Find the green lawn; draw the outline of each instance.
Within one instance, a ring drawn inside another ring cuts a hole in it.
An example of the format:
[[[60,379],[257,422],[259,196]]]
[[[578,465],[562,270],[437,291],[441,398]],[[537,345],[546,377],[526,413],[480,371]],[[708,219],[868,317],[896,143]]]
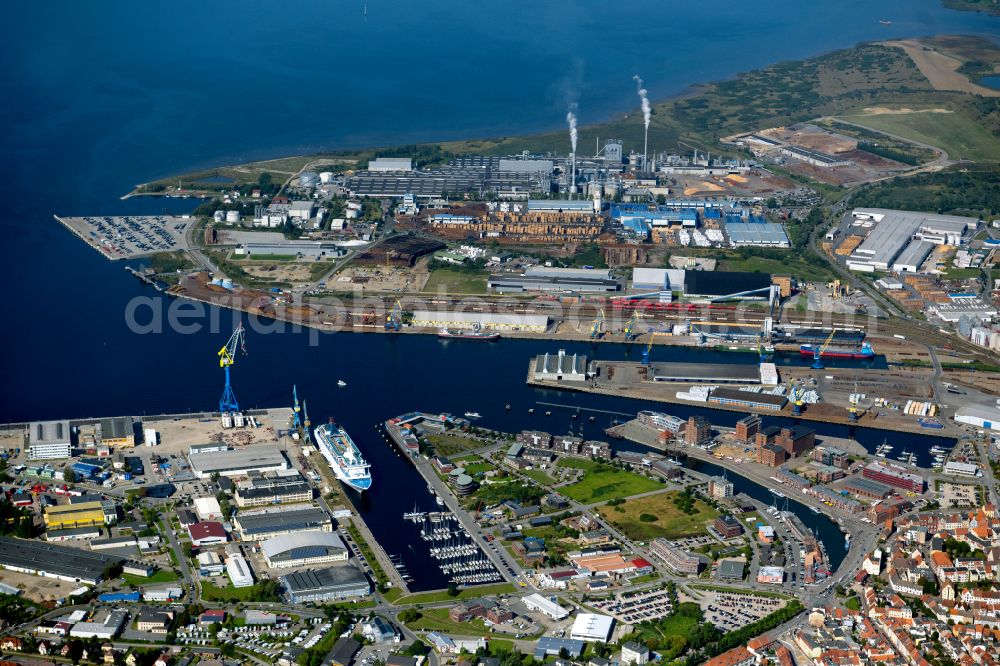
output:
[[[912,140],[938,147],[946,151],[951,159],[966,159],[980,161],[1000,161],[1000,140],[989,131],[983,124],[977,123],[958,113],[944,113],[923,111],[903,114],[865,114],[842,116],[845,120]]]
[[[563,457],[559,460],[558,466],[582,469],[586,472],[582,480],[559,489],[560,493],[583,504],[588,504],[611,499],[622,498],[663,488],[659,482],[624,470],[587,459]]]
[[[406,605],[441,602],[457,599],[463,599],[494,595],[507,594],[514,592],[514,586],[509,583],[497,583],[499,584],[477,586],[460,590],[457,597],[450,596],[446,590],[419,593],[403,596],[396,599],[397,605]]]
[[[464,468],[469,475],[474,475],[490,471],[496,469],[495,466],[487,462],[473,462],[467,464],[463,462],[460,466]]]
[[[487,273],[473,273],[445,268],[440,268],[432,271],[423,291],[436,293],[440,291],[451,294],[485,294],[487,290]]]
[[[178,580],[178,575],[174,570],[162,569],[155,573],[150,577],[144,577],[127,574],[122,575],[123,580],[134,586],[172,582]]]
[[[706,530],[706,523],[716,518],[720,513],[702,501],[696,501],[694,505],[697,513],[686,514],[672,502],[679,491],[671,491],[636,499],[628,500],[616,507],[603,507],[600,514],[631,539],[646,541],[657,537],[672,538],[704,534]],[[650,514],[658,518],[653,522],[644,522],[639,519],[642,514]]]
[[[248,601],[250,596],[254,590],[254,586],[250,586],[242,588],[234,588],[230,582],[226,587],[220,587],[211,582],[211,581],[202,581],[202,592],[201,596],[204,601],[216,601],[220,602],[239,601]]]
[[[521,470],[521,473],[537,482],[547,486],[554,484],[555,480],[544,471],[536,469],[532,469],[530,470]]]
[[[813,261],[804,261],[792,250],[787,250],[788,258],[780,259],[775,259],[751,256],[744,259],[736,256],[722,259],[719,266],[718,270],[726,271],[757,272],[784,275],[790,274],[800,279],[810,281],[820,281],[828,279],[831,273],[824,263]]]
[[[448,615],[449,608],[430,608],[421,610],[421,617],[405,625],[412,630],[437,631],[469,636],[488,636],[483,620],[478,618],[465,622],[456,622],[450,619]]]
[[[433,446],[436,454],[449,457],[485,446],[484,442],[466,437],[460,434],[444,433],[428,433],[426,436],[427,441]]]

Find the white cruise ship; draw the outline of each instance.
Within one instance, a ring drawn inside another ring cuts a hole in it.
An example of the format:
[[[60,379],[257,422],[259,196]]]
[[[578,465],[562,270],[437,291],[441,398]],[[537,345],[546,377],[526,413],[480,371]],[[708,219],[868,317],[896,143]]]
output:
[[[331,422],[317,427],[313,430],[314,441],[319,450],[330,465],[338,479],[359,492],[367,490],[371,487],[370,465],[366,462],[357,446],[345,430],[337,424]]]

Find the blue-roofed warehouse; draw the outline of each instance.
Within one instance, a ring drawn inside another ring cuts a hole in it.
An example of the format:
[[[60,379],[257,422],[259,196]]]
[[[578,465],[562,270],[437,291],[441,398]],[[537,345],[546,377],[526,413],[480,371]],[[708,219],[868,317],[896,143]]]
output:
[[[550,636],[543,636],[538,641],[535,648],[534,655],[535,659],[543,660],[548,656],[554,656],[559,655],[561,650],[565,649],[571,658],[578,658],[585,648],[585,642],[577,639],[561,638]]]
[[[103,593],[98,596],[98,601],[111,603],[116,602],[139,602],[141,598],[141,593],[137,591],[135,592],[123,593]]]
[[[748,245],[786,248],[791,246],[783,225],[770,222],[761,216],[752,215],[742,216],[738,214],[725,214],[725,220],[726,230],[733,246],[744,246]]]

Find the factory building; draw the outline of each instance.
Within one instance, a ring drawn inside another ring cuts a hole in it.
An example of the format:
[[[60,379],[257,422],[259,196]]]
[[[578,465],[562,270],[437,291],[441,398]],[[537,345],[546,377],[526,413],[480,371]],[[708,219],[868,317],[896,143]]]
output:
[[[880,482],[896,488],[918,493],[922,493],[924,489],[924,478],[909,471],[905,468],[894,465],[885,464],[875,461],[870,463],[864,468],[862,473],[865,478]]]
[[[843,489],[849,493],[856,496],[876,500],[883,500],[893,494],[893,489],[888,485],[862,477],[854,477],[845,482]]]
[[[762,382],[760,367],[753,365],[665,362],[650,364],[650,378],[655,381],[664,382],[727,384],[758,384]]]
[[[606,643],[610,638],[614,622],[614,618],[610,616],[588,613],[578,613],[570,630],[570,639],[588,642]]]
[[[522,602],[529,611],[539,612],[556,621],[564,619],[569,616],[569,612],[552,599],[543,596],[537,593],[533,593],[523,597]]]
[[[915,273],[919,272],[921,267],[931,253],[935,245],[929,241],[919,240],[913,240],[906,247],[894,262],[892,268],[896,273],[911,272]]]
[[[526,269],[521,275],[505,274],[491,275],[488,281],[488,287],[499,293],[519,293],[527,291],[550,291],[580,293],[612,293],[621,290],[621,284],[612,277],[609,269],[559,268],[536,266]]]
[[[369,582],[363,573],[354,567],[349,565],[302,571],[287,574],[279,579],[289,602],[295,604],[313,602],[328,602],[367,596],[371,590]]]
[[[255,581],[252,569],[242,554],[234,552],[235,553],[228,553],[225,561],[226,571],[235,588],[251,587]]]
[[[44,512],[44,519],[47,530],[56,530],[70,528],[101,526],[106,524],[105,510],[101,501],[92,501],[84,503],[59,505],[47,507]]]
[[[632,268],[632,289],[642,291],[655,291],[659,290],[683,292],[686,271],[682,269],[648,268]]]
[[[215,473],[225,476],[235,476],[246,475],[252,472],[262,472],[284,470],[291,468],[282,450],[273,447],[257,445],[244,447],[237,449],[211,453],[200,453],[188,456],[192,471],[198,478],[205,479],[209,478]]]
[[[549,319],[547,315],[462,312],[418,310],[413,313],[412,325],[415,327],[442,328],[469,330],[475,329],[477,326],[483,329],[495,331],[526,331],[543,333],[548,329]]]
[[[275,537],[296,532],[333,532],[332,519],[328,513],[319,507],[298,509],[288,509],[251,514],[241,513],[234,518],[233,523],[242,541],[263,541]]]
[[[346,561],[350,553],[338,536],[331,532],[298,532],[275,537],[263,542],[260,546],[268,566],[274,568],[282,568],[311,565],[337,561]]]
[[[787,401],[787,396],[757,393],[726,388],[713,389],[707,401],[714,404],[727,405],[770,411],[780,411]]]
[[[964,243],[968,233],[976,229],[979,223],[976,218],[884,209],[858,209],[853,211],[854,220],[865,222],[874,222],[874,227],[865,239],[847,259],[847,265],[850,269],[862,272],[887,271],[899,261],[900,268],[911,269],[918,260],[921,264],[927,256],[919,257],[925,248],[923,241],[936,245],[948,245],[959,246]]]
[[[58,546],[42,542],[18,539],[10,537],[0,537],[0,568],[77,583],[95,585],[101,581],[104,573],[110,565],[122,562],[122,558],[86,551],[76,548]]]
[[[993,430],[1000,431],[1000,406],[994,405],[970,404],[963,406],[956,410],[955,421],[987,430]]]
[[[269,474],[265,475],[252,475],[248,483],[239,485],[235,491],[235,500],[239,507],[248,507],[307,502],[311,501],[313,496],[313,489],[300,474],[282,475]]]
[[[790,145],[783,145],[780,150],[781,154],[812,165],[824,168],[830,168],[840,166],[848,166],[852,164],[851,161],[818,151]]]
[[[59,421],[33,422],[29,425],[27,454],[28,460],[38,460],[67,458],[71,456],[71,431],[68,419]]]
[[[292,256],[316,260],[323,259],[335,259],[346,255],[347,249],[335,243],[315,241],[299,240],[295,241],[284,241],[280,243],[244,243],[233,251],[236,256],[244,256],[251,259],[256,255],[283,256]]]
[[[560,349],[556,355],[547,353],[535,357],[532,371],[534,380],[567,381],[586,381],[588,373],[587,356],[579,354],[567,355],[565,350]]]
[[[725,218],[725,229],[729,236],[731,245],[738,247],[747,246],[790,248],[790,242],[784,227],[780,224],[770,222],[761,216],[749,215],[745,217],[735,214],[727,214]]]
[[[412,171],[412,158],[401,158],[380,157],[369,161],[367,170],[371,172],[407,172]]]
[[[135,443],[135,439],[134,426],[131,418],[126,417],[102,418],[99,423],[101,434],[101,443],[111,447],[134,447]]]

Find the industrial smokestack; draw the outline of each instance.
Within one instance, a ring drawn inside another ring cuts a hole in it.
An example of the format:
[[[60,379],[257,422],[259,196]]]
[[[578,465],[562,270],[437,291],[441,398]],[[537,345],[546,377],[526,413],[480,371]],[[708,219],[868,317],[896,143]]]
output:
[[[571,144],[571,171],[570,194],[575,193],[576,189],[575,176],[575,157],[577,149],[577,141],[578,137],[577,128],[577,118],[574,112],[571,110],[567,112],[566,118],[569,128],[569,132]]]
[[[651,108],[648,97],[648,92],[643,86],[643,80],[638,74],[633,77],[637,84],[637,91],[640,98],[641,106],[644,122],[644,141],[643,164],[643,169],[648,171],[647,160],[648,138],[648,132],[651,116]]]

